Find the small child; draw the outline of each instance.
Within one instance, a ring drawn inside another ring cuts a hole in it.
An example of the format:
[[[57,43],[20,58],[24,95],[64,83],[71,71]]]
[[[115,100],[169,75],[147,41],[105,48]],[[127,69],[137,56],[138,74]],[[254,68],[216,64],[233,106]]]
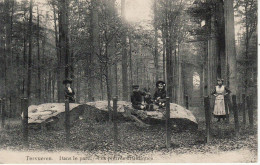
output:
[[[150,88],[146,89],[145,87],[144,90],[145,94],[144,98],[144,102],[146,105],[146,109],[149,111],[153,111],[153,102],[150,91]]]
[[[145,96],[145,93],[140,91],[139,89],[139,85],[134,85],[132,86],[133,90],[131,97],[131,101],[133,108],[140,110],[144,110],[146,107],[146,106],[142,104],[142,99],[143,101],[142,97]]]
[[[154,98],[155,104],[159,106],[160,108],[165,107],[166,92],[165,87],[166,86],[165,82],[161,81],[157,81],[156,84],[156,88],[157,88],[155,93],[154,94]]]
[[[72,87],[71,86],[72,80],[71,79],[67,79],[63,81],[63,83],[65,86],[64,92],[65,96],[65,99],[69,99],[70,104],[71,103],[75,103],[75,97],[74,99],[75,93]]]
[[[144,99],[144,103],[148,104],[148,105],[153,103],[152,100],[151,93],[150,92],[150,88],[146,89],[145,87],[144,90],[145,94]]]

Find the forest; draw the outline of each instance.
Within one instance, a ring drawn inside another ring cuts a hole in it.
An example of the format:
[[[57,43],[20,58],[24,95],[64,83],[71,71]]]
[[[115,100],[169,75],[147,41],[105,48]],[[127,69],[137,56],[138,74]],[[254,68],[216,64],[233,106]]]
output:
[[[203,104],[203,96],[210,95],[218,77],[223,78],[225,83],[231,90],[232,94],[237,95],[238,102],[241,102],[242,94],[251,95],[256,98],[257,92],[257,0],[232,0],[228,1],[218,0],[147,0],[151,7],[148,21],[130,22],[125,15],[130,2],[125,0],[0,0],[0,17],[1,22],[0,31],[0,80],[1,84],[0,97],[6,99],[8,117],[16,117],[20,112],[20,98],[27,97],[30,105],[51,102],[64,102],[63,80],[70,77],[73,81],[72,85],[75,89],[77,103],[101,100],[111,100],[113,96],[118,96],[119,100],[129,101],[133,85],[138,84],[142,88],[148,88],[153,94],[155,87],[155,82],[159,80],[165,81],[167,85],[167,94],[172,102],[184,105],[185,96],[188,96],[190,106],[199,106]]]
[[[258,161],[258,140],[257,91],[258,75],[257,40],[258,0],[252,0],[0,0],[0,114],[1,118],[0,137],[0,163],[43,163],[123,163],[153,163],[157,162],[186,163],[254,163]]]

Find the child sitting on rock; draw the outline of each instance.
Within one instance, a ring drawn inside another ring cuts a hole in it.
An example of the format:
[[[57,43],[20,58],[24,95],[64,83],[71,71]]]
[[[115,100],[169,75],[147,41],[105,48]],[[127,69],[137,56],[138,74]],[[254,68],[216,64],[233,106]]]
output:
[[[150,92],[150,88],[146,89],[148,88],[144,88],[145,95],[144,98],[144,102],[146,105],[146,109],[149,111],[153,111],[153,102],[152,97]]]
[[[165,101],[166,97],[166,93],[165,86],[166,86],[165,82],[161,81],[157,81],[156,84],[156,92],[154,94],[154,98],[155,104],[159,106],[159,108],[161,108],[165,107],[166,99]]]
[[[150,91],[150,88],[146,89],[148,88],[144,88],[145,95],[144,98],[144,103],[148,104],[152,104],[152,102],[153,104],[152,99]]]

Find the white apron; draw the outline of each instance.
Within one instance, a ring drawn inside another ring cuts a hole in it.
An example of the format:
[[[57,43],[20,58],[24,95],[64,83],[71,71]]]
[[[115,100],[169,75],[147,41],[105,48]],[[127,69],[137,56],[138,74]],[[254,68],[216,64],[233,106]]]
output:
[[[222,85],[221,87],[217,86],[216,87],[216,94],[220,94],[216,97],[215,102],[215,104],[213,114],[217,116],[222,115],[226,115],[225,106],[224,98],[225,90],[225,86]],[[229,110],[227,110],[227,111],[229,115]]]

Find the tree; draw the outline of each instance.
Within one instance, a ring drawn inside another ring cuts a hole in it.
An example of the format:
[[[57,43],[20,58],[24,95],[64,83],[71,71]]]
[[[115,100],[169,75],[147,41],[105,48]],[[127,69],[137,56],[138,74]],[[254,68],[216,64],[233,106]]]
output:
[[[121,9],[122,17],[122,21],[124,25],[123,30],[124,28],[124,33],[122,33],[122,82],[123,94],[122,92],[123,96],[123,100],[126,101],[128,100],[128,94],[129,96],[128,89],[128,76],[127,65],[128,67],[127,62],[127,51],[126,38],[127,40],[126,31],[127,31],[126,29],[125,12],[125,0],[121,0]]]
[[[38,95],[37,97],[39,98],[37,98],[40,104],[41,100],[41,65],[40,50],[40,18],[38,6],[37,7],[37,59],[38,67],[38,71],[37,75],[38,73],[37,79],[38,77]]]
[[[95,87],[94,75],[93,73],[97,62],[96,57],[98,53],[99,34],[98,17],[98,1],[96,1],[92,0],[91,3],[91,30],[90,34],[91,40],[91,52],[88,56],[88,68],[87,72],[88,82],[88,100],[90,101],[94,101],[93,96],[93,91]]]
[[[225,13],[225,47],[227,59],[227,70],[226,68],[228,74],[227,76],[229,84],[228,82],[228,84],[233,94],[236,95],[237,91],[237,73],[236,75],[237,68],[237,64],[235,46],[235,41],[234,22],[234,10],[233,5],[234,1],[232,0],[228,0],[230,1],[224,1],[225,7],[224,5]]]
[[[154,41],[154,60],[155,68],[156,72],[155,73],[156,81],[158,81],[159,77],[158,79],[159,74],[158,61],[159,60],[158,57],[159,53],[158,55],[158,25],[157,25],[158,23],[157,16],[158,18],[157,13],[157,0],[154,0],[154,30],[155,34]]]
[[[240,26],[241,24],[243,29],[241,37],[238,37],[239,42],[238,43],[238,54],[237,52],[238,58],[237,56],[238,62],[238,72],[237,72],[239,79],[241,79],[244,81],[239,81],[239,85],[241,90],[238,91],[240,95],[244,93],[247,95],[254,94],[252,95],[257,95],[256,92],[251,92],[255,90],[257,81],[257,62],[256,64],[257,58],[257,47],[256,49],[257,41],[256,37],[257,21],[257,1],[255,0],[240,0],[235,2],[235,10],[237,14],[237,17],[241,20],[238,22]]]
[[[192,29],[192,34],[197,36],[197,40],[206,41],[208,46],[207,47],[207,53],[205,53],[204,64],[207,67],[204,67],[204,89],[207,93],[209,95],[214,88],[217,77],[222,77],[226,82],[228,73],[227,66],[228,62],[226,61],[227,57],[225,49],[225,33],[224,4],[224,0],[209,1],[211,0],[201,1],[199,0],[190,7],[189,10],[190,15],[193,17],[195,22],[197,22],[197,28]],[[201,21],[205,21],[205,25],[200,27]]]
[[[70,77],[69,72],[69,57],[70,53],[69,52],[69,45],[68,26],[69,25],[68,18],[68,11],[69,13],[68,6],[68,0],[60,0],[58,1],[59,11],[59,35],[60,57],[61,68],[60,73],[60,79],[63,80],[67,79]],[[60,88],[59,90],[61,90]]]
[[[33,45],[32,40],[32,16],[33,18],[32,12],[33,8],[33,4],[32,0],[30,0],[30,4],[29,13],[30,14],[29,19],[28,30],[29,28],[28,35],[29,48],[28,61],[28,72],[27,87],[27,96],[30,101],[31,91],[31,83],[32,79],[31,78],[32,74],[31,76],[32,68],[32,43]]]
[[[165,45],[165,57],[164,61],[166,61],[166,70],[167,90],[167,94],[170,99],[171,102],[176,101],[176,94],[174,88],[177,89],[174,85],[175,80],[174,77],[174,70],[176,74],[175,66],[176,67],[177,67],[175,58],[173,58],[173,53],[175,53],[176,58],[177,39],[178,34],[177,31],[179,25],[179,21],[181,10],[183,7],[183,2],[181,1],[175,2],[167,0],[165,1],[159,1],[160,3],[160,8],[158,9],[161,14],[158,20],[161,20],[160,25],[161,23],[161,31],[163,32],[162,37],[163,42]]]

